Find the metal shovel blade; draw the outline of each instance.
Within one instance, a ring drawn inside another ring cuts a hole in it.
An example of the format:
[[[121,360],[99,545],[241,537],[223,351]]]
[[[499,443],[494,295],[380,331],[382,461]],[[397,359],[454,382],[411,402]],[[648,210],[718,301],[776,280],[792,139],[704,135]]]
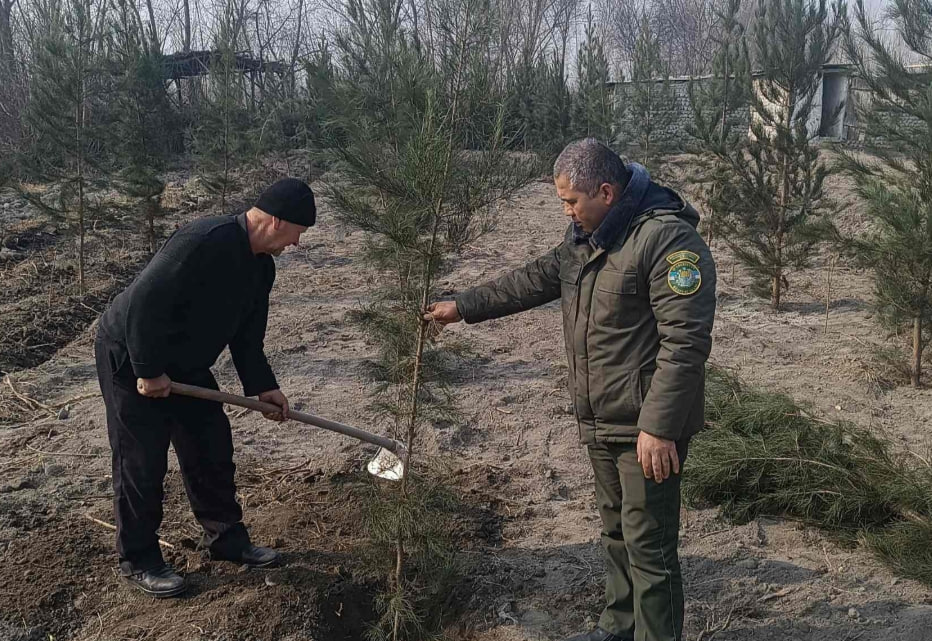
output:
[[[404,476],[405,470],[403,461],[396,455],[385,448],[381,448],[376,456],[368,463],[367,468],[368,472],[376,477],[391,481],[400,481]]]

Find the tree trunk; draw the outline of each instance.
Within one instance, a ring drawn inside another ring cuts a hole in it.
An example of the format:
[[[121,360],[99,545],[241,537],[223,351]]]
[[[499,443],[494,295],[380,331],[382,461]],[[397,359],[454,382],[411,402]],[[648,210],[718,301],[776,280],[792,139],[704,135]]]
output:
[[[226,199],[230,174],[231,136],[231,114],[232,106],[230,69],[227,65],[224,70],[223,80],[225,84],[223,91],[223,140],[222,145],[223,161],[223,167],[221,193],[221,212],[225,213],[226,207]]]
[[[190,52],[191,44],[191,22],[189,0],[183,0],[183,26],[184,30],[183,35],[182,51],[186,53]]]
[[[772,306],[775,311],[780,311],[780,303],[783,271],[782,256],[783,243],[786,231],[787,211],[790,189],[789,162],[787,152],[783,151],[782,156],[780,174],[780,184],[778,220],[778,227],[776,231],[776,262],[774,266],[775,274],[772,289]],[[785,126],[788,132],[792,130],[792,120],[795,107],[795,92],[792,87],[787,90],[787,101],[785,105]]]
[[[923,349],[922,342],[922,318],[918,316],[913,319],[913,348],[911,374],[911,380],[913,387],[921,387],[921,382],[922,364],[921,362]]]
[[[772,276],[771,291],[771,302],[772,308],[776,311],[780,311],[782,288],[782,273],[777,275]]]
[[[12,75],[13,59],[13,42],[11,20],[12,10],[16,0],[0,0],[0,77],[7,81]]]
[[[154,224],[155,213],[156,205],[151,199],[147,199],[146,209],[148,225],[148,239],[150,251],[150,255],[154,255],[156,251],[156,240]]]
[[[431,234],[425,260],[419,312],[421,316],[419,321],[411,386],[411,401],[406,438],[405,473],[401,480],[400,492],[403,501],[408,497],[408,479],[411,472],[410,463],[415,440],[419,408],[418,397],[422,379],[423,354],[426,343],[429,325],[422,317],[429,304],[432,282],[432,277],[435,268],[434,261],[444,204],[442,192],[438,197],[434,207]],[[465,61],[466,45],[466,33],[461,38],[458,63],[453,83],[453,96],[449,124],[449,137],[441,183],[445,184],[450,172],[458,117],[459,113],[460,85]],[[396,534],[396,565],[394,579],[396,590],[401,591],[402,587],[404,560],[404,537],[400,527]],[[393,623],[393,641],[399,641],[400,617],[397,611]],[[470,13],[467,7],[464,23],[464,31],[468,30]]]
[[[294,44],[290,64],[290,85],[291,97],[294,97],[296,93],[296,67],[298,58],[300,54],[300,47],[302,35],[304,7],[304,0],[299,0],[298,9],[297,25]]]
[[[146,0],[149,23],[149,36],[151,43],[151,53],[159,53],[161,50],[160,41],[157,28],[156,20],[153,7],[152,0]]]
[[[782,259],[783,234],[782,230],[778,232],[776,240],[776,258],[772,280],[771,294],[772,294],[771,302],[773,310],[779,312],[781,303],[783,278],[784,273]]]
[[[653,112],[652,89],[652,85],[648,76],[647,85],[647,107],[646,114],[644,114],[645,120],[642,155],[643,155],[643,163],[650,171],[654,171],[654,167],[649,166],[649,161],[650,155],[652,126],[651,117]]]
[[[85,228],[84,185],[83,176],[80,175],[83,169],[79,169],[78,186],[78,217],[79,237],[78,260],[78,273],[79,295],[83,296],[85,293],[85,253],[84,249],[85,241]],[[79,168],[82,162],[79,159]]]
[[[828,335],[830,306],[831,305],[832,283],[832,278],[836,263],[837,257],[833,255],[831,261],[830,269],[827,275],[826,298],[825,318],[824,329],[824,335]]]
[[[83,296],[85,292],[85,254],[84,250],[85,232],[84,156],[84,141],[83,136],[86,119],[85,105],[86,93],[84,60],[84,52],[80,50],[79,54],[78,70],[80,74],[78,102],[75,112],[75,145],[78,192],[78,217],[79,237],[78,260],[78,273],[79,295]],[[83,42],[78,46],[84,46]]]

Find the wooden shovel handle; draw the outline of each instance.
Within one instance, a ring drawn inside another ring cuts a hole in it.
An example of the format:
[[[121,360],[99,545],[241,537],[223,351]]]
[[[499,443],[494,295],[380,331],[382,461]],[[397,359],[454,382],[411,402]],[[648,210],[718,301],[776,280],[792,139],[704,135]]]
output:
[[[343,424],[321,417],[292,410],[289,410],[287,418],[349,436],[356,439],[382,447],[403,458],[404,446],[398,441],[377,435],[355,427]],[[199,387],[172,381],[170,390],[175,394],[203,399],[237,406],[265,413],[281,413],[281,408],[274,404],[207,388]]]

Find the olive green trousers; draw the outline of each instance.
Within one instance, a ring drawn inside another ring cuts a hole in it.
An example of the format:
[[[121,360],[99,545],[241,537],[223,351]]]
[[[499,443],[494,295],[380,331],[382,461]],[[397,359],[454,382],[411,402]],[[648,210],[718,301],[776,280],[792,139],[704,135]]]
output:
[[[597,503],[603,525],[601,540],[606,560],[606,605],[599,621],[599,627],[626,640],[637,641],[683,641],[684,597],[681,571],[677,549],[680,517],[680,475],[673,475],[661,483],[645,478],[637,456],[635,443],[593,444],[588,449],[595,477]],[[688,448],[688,439],[676,443],[682,471]]]

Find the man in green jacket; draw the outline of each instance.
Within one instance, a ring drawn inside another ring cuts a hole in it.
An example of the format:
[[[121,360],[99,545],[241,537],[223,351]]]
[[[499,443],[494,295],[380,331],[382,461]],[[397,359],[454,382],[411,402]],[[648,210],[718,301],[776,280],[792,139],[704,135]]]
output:
[[[572,221],[561,244],[538,259],[495,280],[466,291],[452,301],[432,303],[425,318],[444,324],[464,320],[471,324],[516,313],[560,298],[569,368],[568,384],[583,445],[587,446],[596,481],[596,497],[603,525],[601,538],[607,562],[606,605],[595,630],[573,637],[570,641],[681,641],[684,612],[683,586],[677,550],[680,506],[680,471],[686,457],[689,440],[704,424],[704,366],[710,351],[715,304],[716,273],[710,251],[697,232],[698,213],[673,191],[652,182],[646,170],[635,163],[626,165],[617,154],[592,138],[568,144],[553,166],[557,194]]]

